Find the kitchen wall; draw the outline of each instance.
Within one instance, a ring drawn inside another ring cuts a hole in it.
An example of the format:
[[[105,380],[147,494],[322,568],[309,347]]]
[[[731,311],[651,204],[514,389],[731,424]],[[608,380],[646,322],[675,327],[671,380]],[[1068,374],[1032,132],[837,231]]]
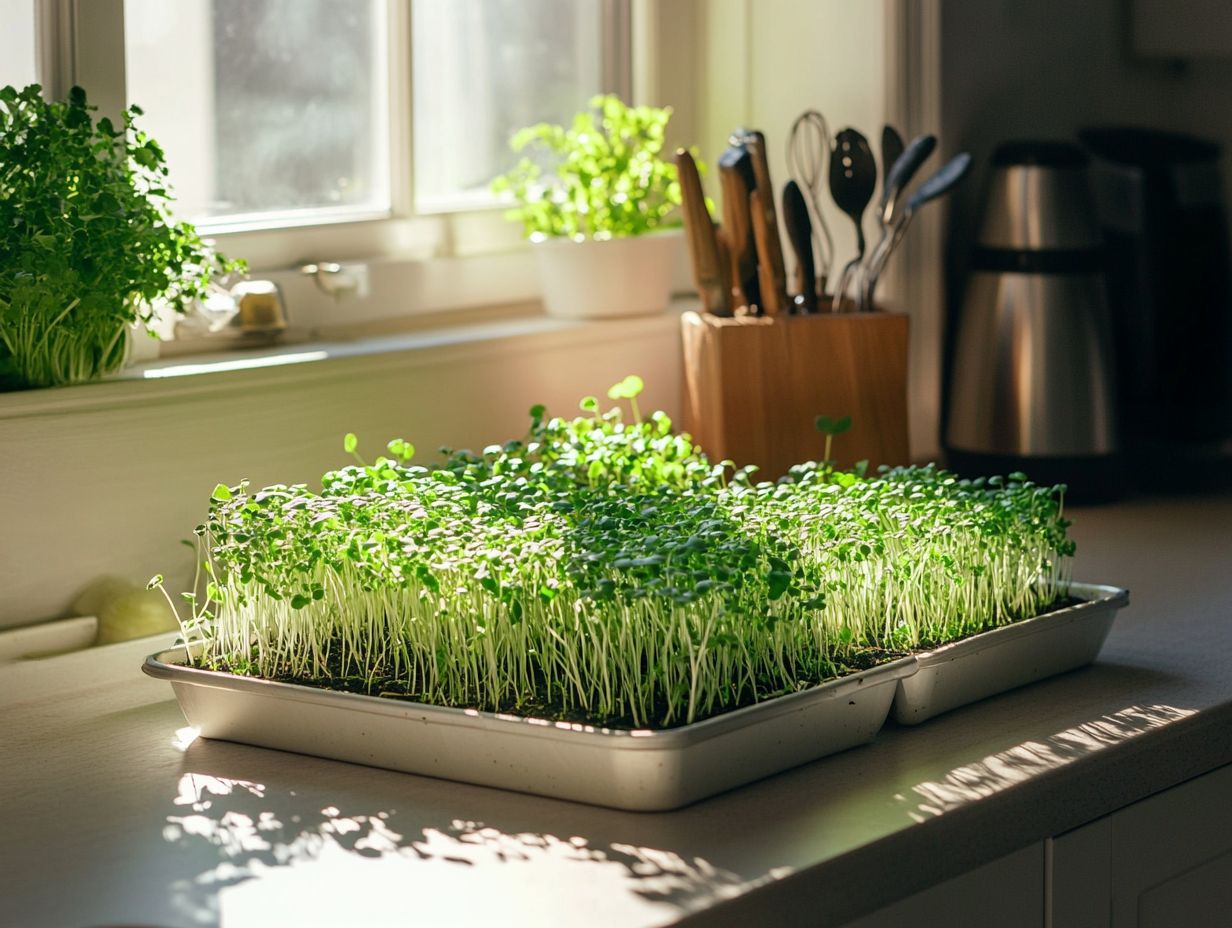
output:
[[[334,344],[333,359],[190,376],[135,380],[0,395],[0,629],[67,615],[82,588],[101,575],[115,575],[142,585],[155,573],[165,573],[170,590],[187,589],[193,573],[193,554],[179,544],[204,517],[212,487],[250,479],[254,486],[300,482],[318,485],[322,472],[351,463],[342,450],[342,435],[351,430],[359,435],[361,455],[372,461],[391,437],[402,437],[417,445],[416,462],[436,461],[438,446],[475,449],[525,435],[530,405],[543,401],[554,415],[574,415],[581,396],[599,394],[633,370],[648,384],[642,409],[679,409],[680,370],[677,319],[667,315],[606,323],[600,339],[592,328],[548,323],[495,325],[469,333],[427,332],[396,349],[365,354],[357,344]]]
[[[942,5],[942,124],[947,146],[971,151],[975,157],[975,175],[954,194],[948,249],[950,316],[961,297],[962,276],[990,156],[997,143],[1007,138],[1072,138],[1080,126],[1128,124],[1186,132],[1212,139],[1224,146],[1222,178],[1225,203],[1232,209],[1232,73],[1232,43],[1225,56],[1208,56],[1182,62],[1136,54],[1131,32],[1132,8],[1130,0],[1031,0],[943,0]],[[1177,0],[1168,7],[1171,16],[1194,18],[1195,28],[1202,29],[1201,2]],[[1232,18],[1225,4],[1222,19]]]

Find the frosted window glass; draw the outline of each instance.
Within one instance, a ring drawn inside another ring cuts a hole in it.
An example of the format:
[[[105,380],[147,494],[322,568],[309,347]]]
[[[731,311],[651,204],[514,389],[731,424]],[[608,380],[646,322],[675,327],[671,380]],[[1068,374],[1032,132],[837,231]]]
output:
[[[0,0],[0,73],[0,86],[12,85],[18,88],[37,82],[35,51],[36,34],[35,29],[35,0]]]
[[[542,121],[566,124],[601,89],[603,46],[600,0],[414,0],[412,8],[414,171],[416,201],[421,209],[440,208],[468,198],[486,199],[490,179],[513,166],[517,158],[509,150],[509,138],[518,128]]]
[[[146,111],[140,123],[165,148],[181,216],[192,219],[269,219],[299,213],[384,210],[389,208],[387,16],[383,0],[176,0],[124,0],[127,97]]]

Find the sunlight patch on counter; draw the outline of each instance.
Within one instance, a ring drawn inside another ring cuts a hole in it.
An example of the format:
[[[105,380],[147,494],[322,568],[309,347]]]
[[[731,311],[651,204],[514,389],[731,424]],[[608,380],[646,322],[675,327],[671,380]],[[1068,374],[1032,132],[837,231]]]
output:
[[[1184,709],[1163,705],[1141,706],[1135,705],[1067,729],[1040,740],[1029,741],[952,770],[941,780],[924,782],[912,787],[913,797],[895,795],[897,801],[914,802],[923,799],[909,814],[914,821],[921,822],[985,798],[1083,757],[1196,714],[1197,709]]]
[[[199,736],[200,732],[199,728],[195,726],[187,726],[176,730],[175,735],[171,743],[174,748],[181,752],[185,752],[196,740]]]
[[[393,810],[345,812],[342,804],[305,805],[291,793],[271,795],[264,784],[190,772],[180,777],[174,813],[164,823],[163,840],[198,855],[204,867],[193,877],[178,881],[173,888],[176,907],[196,922],[218,923],[227,928],[289,923],[300,925],[373,924],[508,924],[510,917],[533,924],[562,924],[603,898],[604,916],[618,923],[660,925],[792,874],[787,867],[748,878],[702,858],[632,843],[599,843],[585,837],[505,830],[480,821],[445,819],[437,822]],[[345,894],[321,889],[336,886],[347,886]],[[485,892],[473,891],[480,878]]]

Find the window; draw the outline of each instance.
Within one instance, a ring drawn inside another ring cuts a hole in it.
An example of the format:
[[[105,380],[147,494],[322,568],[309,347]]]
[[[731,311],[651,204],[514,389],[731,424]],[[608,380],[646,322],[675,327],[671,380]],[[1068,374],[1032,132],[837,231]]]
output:
[[[389,215],[390,207],[388,14],[384,0],[216,0],[124,0],[125,76],[127,97],[146,111],[140,125],[161,143],[167,154],[180,213],[208,229],[224,221],[279,226],[305,221]]]
[[[542,120],[566,121],[594,94],[607,89],[612,57],[628,57],[627,43],[609,41],[604,28],[624,5],[605,0],[414,0],[407,6],[394,0],[158,0],[123,0],[125,97],[146,111],[141,123],[166,149],[180,214],[210,232],[396,218],[495,206],[488,189],[491,179],[514,163],[508,140],[518,127]],[[408,102],[399,102],[398,83],[408,58],[413,91]],[[407,158],[395,143],[398,135],[414,138]],[[397,188],[414,191],[399,201]]]
[[[35,54],[35,0],[0,0],[0,56],[0,86],[12,85],[21,87],[37,81],[37,74]]]
[[[412,37],[415,203],[420,211],[489,203],[488,184],[493,177],[511,168],[517,157],[509,150],[509,137],[520,127],[543,121],[566,124],[590,97],[604,89],[604,19],[600,3],[571,0],[415,0],[412,6]]]
[[[506,221],[488,182],[514,162],[507,143],[514,129],[539,121],[565,122],[597,92],[633,93],[633,9],[638,9],[640,94],[652,100],[659,94],[659,45],[677,73],[692,74],[691,46],[658,39],[657,25],[670,11],[646,0],[69,0],[31,0],[40,33],[38,67],[50,92],[62,96],[73,83],[81,84],[104,116],[135,102],[146,112],[139,122],[166,150],[178,217],[192,221],[229,256],[244,257],[255,271],[290,287],[291,318],[296,327],[349,326],[446,309],[528,303],[539,296],[532,263],[518,226]],[[362,284],[340,303],[299,279],[299,266],[324,263],[371,263]],[[682,0],[685,21],[696,23],[695,6]]]

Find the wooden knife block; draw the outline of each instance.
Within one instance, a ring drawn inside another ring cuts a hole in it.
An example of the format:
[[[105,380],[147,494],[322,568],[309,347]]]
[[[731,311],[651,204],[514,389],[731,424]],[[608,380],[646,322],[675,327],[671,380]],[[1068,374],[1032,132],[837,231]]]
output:
[[[825,438],[815,427],[816,416],[853,417],[850,430],[833,438],[831,454],[842,468],[866,458],[872,471],[880,464],[896,465],[909,463],[907,399],[908,316],[900,313],[881,312],[723,318],[689,311],[682,316],[684,362],[683,427],[714,461],[729,459],[740,465],[756,464],[762,479],[774,479],[786,473],[792,464],[823,458]]]

